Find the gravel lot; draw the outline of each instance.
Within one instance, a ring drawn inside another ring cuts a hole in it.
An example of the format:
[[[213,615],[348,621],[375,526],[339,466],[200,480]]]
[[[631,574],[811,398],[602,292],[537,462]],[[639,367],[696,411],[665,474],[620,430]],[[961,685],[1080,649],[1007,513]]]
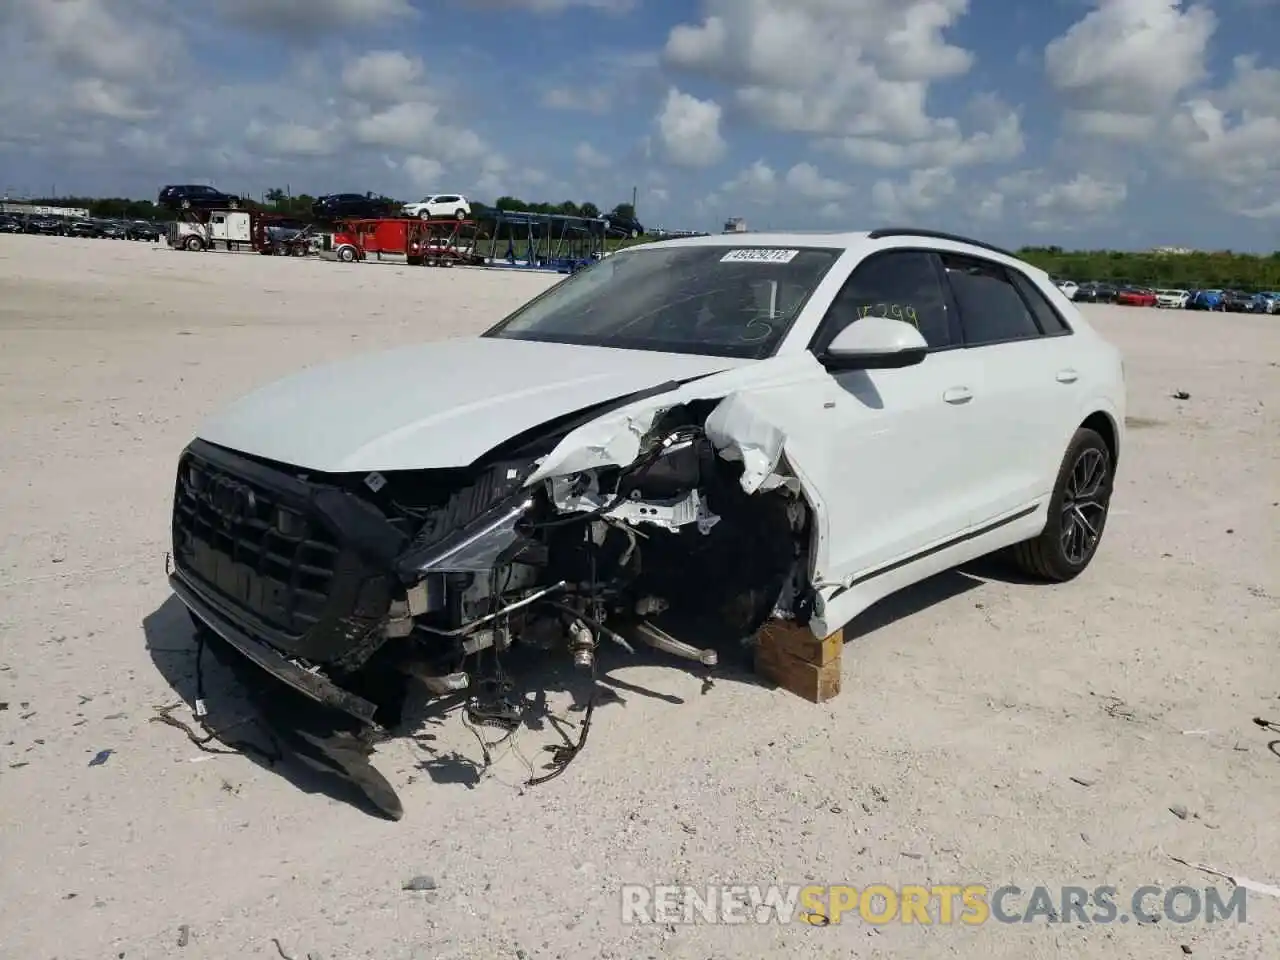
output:
[[[1280,469],[1280,322],[1275,318],[1086,307],[1128,356],[1131,426],[1105,545],[1086,576],[1060,588],[1010,582],[991,566],[941,576],[870,611],[849,630],[843,695],[820,707],[746,681],[722,680],[709,690],[678,662],[620,662],[584,753],[552,784],[521,788],[555,730],[524,730],[479,779],[480,746],[456,716],[425,720],[415,734],[381,746],[376,762],[400,791],[407,813],[399,824],[372,818],[335,785],[304,769],[200,753],[178,729],[150,721],[156,708],[191,695],[194,663],[189,629],[164,580],[173,463],[200,419],[225,401],[298,366],[389,345],[478,331],[552,281],[535,275],[177,252],[135,243],[0,236],[0,702],[0,955],[17,958],[262,957],[294,957],[459,958],[820,957],[1151,958],[1272,956],[1280,939],[1280,899],[1251,896],[1247,924],[941,926],[623,926],[618,885],[652,882],[924,883],[1117,886],[1122,907],[1137,886],[1218,883],[1167,855],[1280,884],[1280,744],[1252,718],[1280,719]],[[234,681],[212,664],[205,677],[219,708],[235,703]],[[421,873],[435,878],[434,893],[404,893],[402,883]],[[566,669],[546,681],[563,689]]]

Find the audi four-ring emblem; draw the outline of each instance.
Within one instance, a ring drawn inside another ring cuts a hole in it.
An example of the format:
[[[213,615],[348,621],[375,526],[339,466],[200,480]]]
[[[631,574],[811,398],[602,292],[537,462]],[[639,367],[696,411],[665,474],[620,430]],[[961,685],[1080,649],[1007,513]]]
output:
[[[242,523],[256,511],[256,497],[252,489],[246,485],[226,476],[215,476],[207,479],[202,494],[211,511],[227,525]]]

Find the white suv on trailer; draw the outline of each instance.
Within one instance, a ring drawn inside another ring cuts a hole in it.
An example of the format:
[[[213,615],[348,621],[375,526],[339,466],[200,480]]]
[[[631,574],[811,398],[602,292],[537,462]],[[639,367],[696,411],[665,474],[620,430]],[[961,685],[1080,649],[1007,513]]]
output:
[[[448,219],[465,220],[470,216],[471,207],[466,197],[455,194],[437,194],[428,196],[419,202],[404,204],[401,209],[403,214],[410,217],[417,217],[424,220],[433,219]]]

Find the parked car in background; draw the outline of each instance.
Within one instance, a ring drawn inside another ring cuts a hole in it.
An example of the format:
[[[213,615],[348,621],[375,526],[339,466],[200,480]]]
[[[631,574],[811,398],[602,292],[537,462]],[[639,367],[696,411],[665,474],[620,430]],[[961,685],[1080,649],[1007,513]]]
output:
[[[448,219],[465,220],[471,216],[472,208],[466,197],[456,194],[435,194],[424,197],[421,201],[404,204],[401,208],[401,214],[425,220],[436,219]]]
[[[1219,311],[1223,309],[1223,291],[1215,289],[1204,289],[1194,291],[1186,306],[1186,309],[1202,311]]]
[[[158,205],[167,209],[198,210],[227,209],[237,209],[245,202],[238,196],[225,193],[205,185],[167,185],[158,194]]]
[[[1235,290],[1228,290],[1223,292],[1222,301],[1222,309],[1227,312],[1243,313],[1252,311],[1253,295]]]
[[[1079,285],[1073,281],[1069,280],[1057,280],[1055,284],[1069,300],[1074,300],[1079,289]]]
[[[1116,292],[1115,299],[1116,304],[1131,306],[1152,307],[1156,306],[1157,300],[1155,292],[1147,288],[1135,287],[1125,287]]]
[[[1188,291],[1175,289],[1163,289],[1155,291],[1156,307],[1179,309],[1185,308],[1190,299],[1191,295]]]
[[[1273,291],[1260,293],[1255,296],[1253,303],[1253,312],[1268,314],[1275,314],[1280,313],[1280,292]]]
[[[641,237],[645,232],[643,225],[634,217],[622,217],[614,212],[602,214],[600,219],[604,224],[606,233],[633,238]]]
[[[341,219],[362,219],[394,216],[401,206],[394,200],[368,192],[364,194],[344,193],[325,195],[317,198],[312,206],[312,215],[316,220],[329,221]]]
[[[153,223],[145,222],[135,222],[125,226],[125,235],[127,239],[137,241],[158,242],[164,237],[164,232],[161,227]]]
[[[1115,285],[1109,283],[1092,281],[1087,283],[1080,285],[1074,298],[1076,301],[1098,303],[1114,302],[1118,291]]]
[[[16,217],[8,215],[0,215],[0,233],[21,233],[25,232],[23,223]]]
[[[63,236],[67,234],[71,224],[57,217],[45,216],[36,216],[28,217],[24,224],[26,233],[49,236]]]

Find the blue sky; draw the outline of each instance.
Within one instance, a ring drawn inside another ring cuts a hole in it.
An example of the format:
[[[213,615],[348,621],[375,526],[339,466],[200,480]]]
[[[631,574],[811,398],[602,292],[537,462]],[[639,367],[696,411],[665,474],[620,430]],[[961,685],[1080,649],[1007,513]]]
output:
[[[646,225],[715,230],[729,216],[744,216],[752,227],[838,229],[901,223],[965,231],[1002,243],[1139,248],[1165,244],[1270,251],[1280,244],[1280,0],[1040,0],[1035,4],[988,0],[203,0],[10,0],[0,6],[0,48],[7,80],[0,92],[0,188],[14,194],[122,194],[152,198],[164,182],[204,182],[253,195],[286,183],[294,192],[377,191],[408,200],[432,191],[458,191],[489,203],[502,193],[533,200],[592,200],[604,209],[637,194]]]

